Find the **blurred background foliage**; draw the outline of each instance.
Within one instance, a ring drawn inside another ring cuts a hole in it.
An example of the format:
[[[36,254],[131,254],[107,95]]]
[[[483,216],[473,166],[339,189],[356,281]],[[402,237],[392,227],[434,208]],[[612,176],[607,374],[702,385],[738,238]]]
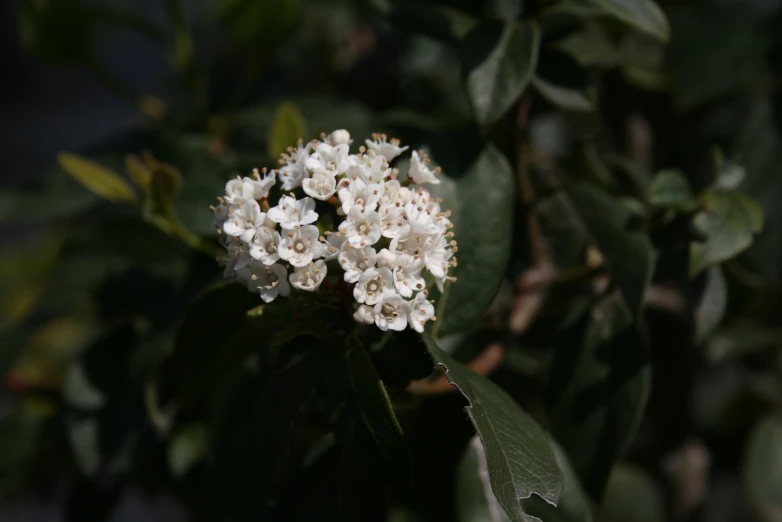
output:
[[[661,2],[618,0],[169,0],[144,4],[127,1],[24,0],[12,4],[15,35],[27,56],[50,68],[77,68],[135,112],[132,128],[104,136],[96,146],[38,157],[8,148],[9,165],[49,165],[40,175],[8,177],[0,195],[0,225],[4,239],[0,259],[0,494],[8,520],[276,520],[499,521],[505,516],[487,489],[485,462],[456,395],[406,387],[433,368],[415,340],[403,336],[372,354],[371,368],[382,377],[404,430],[414,474],[411,482],[368,449],[367,433],[341,421],[328,393],[344,393],[330,378],[332,361],[307,352],[317,338],[292,333],[284,312],[259,311],[254,332],[241,330],[242,313],[259,304],[253,295],[228,287],[201,293],[220,278],[210,206],[231,176],[273,164],[286,145],[343,127],[358,139],[383,131],[429,153],[455,181],[457,200],[476,209],[461,221],[495,219],[499,248],[481,271],[483,244],[460,241],[460,284],[453,287],[440,331],[442,348],[477,371],[496,345],[502,354],[486,371],[552,435],[565,486],[559,509],[530,499],[523,508],[546,521],[782,520],[782,313],[776,304],[782,296],[782,3],[775,0],[670,0]],[[123,37],[154,63],[155,81],[139,82],[112,50]],[[507,198],[486,204],[482,190],[505,182]],[[258,354],[242,350],[247,335],[272,339]],[[488,164],[480,152],[490,140],[505,157]],[[112,118],[97,106],[76,118]]]

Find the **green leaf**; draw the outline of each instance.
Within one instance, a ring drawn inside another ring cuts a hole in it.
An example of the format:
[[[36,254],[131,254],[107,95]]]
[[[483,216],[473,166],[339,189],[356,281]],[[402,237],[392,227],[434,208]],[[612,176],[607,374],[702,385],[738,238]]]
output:
[[[651,0],[591,0],[593,4],[599,7],[607,14],[619,20],[636,29],[664,42],[670,38],[670,27],[665,14],[655,1]]]
[[[218,16],[232,38],[236,41],[267,53],[272,53],[278,49],[282,40],[289,34],[299,18],[300,0],[267,0],[260,2],[253,0],[219,0],[218,5]]]
[[[441,5],[434,5],[417,2],[397,2],[388,15],[389,21],[407,33],[423,35],[445,43],[455,44],[462,40],[478,23],[477,19],[456,9]]]
[[[613,197],[601,190],[569,177],[563,177],[562,186],[570,204],[576,215],[576,226],[595,244],[602,254],[604,263],[612,277],[621,290],[627,305],[633,316],[639,315],[644,293],[652,277],[655,261],[655,254],[649,237],[641,230],[635,230],[631,225],[632,217],[628,210]]]
[[[669,169],[657,173],[650,184],[649,193],[649,202],[655,206],[669,208],[679,211],[688,212],[694,209],[696,205],[693,195],[688,182],[683,173],[679,170]]]
[[[702,195],[702,204],[706,209],[694,218],[694,225],[708,237],[704,243],[692,243],[690,250],[690,274],[694,276],[707,267],[727,260],[739,254],[751,245],[754,235],[761,231],[763,224],[763,215],[761,207],[750,198],[738,192],[724,192],[711,189]]]
[[[574,322],[572,327],[555,340],[557,349],[554,355],[547,390],[547,400],[551,414],[552,434],[567,452],[574,469],[591,496],[600,498],[612,467],[633,438],[639,425],[648,396],[650,381],[650,373],[646,355],[645,341],[621,297],[615,292]]]
[[[438,332],[443,335],[473,326],[480,319],[495,297],[502,282],[510,256],[512,236],[512,218],[515,188],[513,172],[505,157],[494,146],[488,146],[462,178],[454,179],[441,176],[442,183],[431,188],[432,193],[445,199],[441,207],[451,210],[454,236],[459,245],[458,259],[460,264],[451,271],[458,281],[449,285],[437,308]],[[481,193],[481,204],[474,203],[476,193]]]
[[[563,448],[552,438],[551,443],[557,463],[564,476],[564,487],[557,506],[552,506],[535,498],[523,501],[523,506],[527,511],[545,522],[592,522],[593,518],[591,503],[581,484],[578,476]]]
[[[503,116],[518,99],[531,80],[537,64],[541,37],[541,30],[535,22],[512,23],[505,24],[495,21],[484,21],[463,40],[461,56],[466,79],[467,92],[473,107],[474,116],[477,122],[484,126],[491,125]]]
[[[151,181],[152,174],[148,166],[136,156],[127,154],[125,162],[127,172],[133,180],[137,188],[141,189],[143,191],[147,190]]]
[[[404,481],[409,480],[409,451],[403,435],[401,426],[395,415],[388,393],[364,347],[356,343],[348,348],[346,359],[349,380],[364,424],[380,453],[384,463]]]
[[[283,103],[277,110],[271,125],[268,138],[268,154],[274,158],[277,158],[291,146],[295,146],[298,140],[306,138],[307,132],[306,123],[298,107],[291,103]]]
[[[186,476],[189,471],[203,458],[208,445],[206,428],[202,425],[198,424],[190,424],[180,429],[174,436],[168,449],[168,465],[174,477],[179,478]]]
[[[66,153],[59,153],[58,162],[63,169],[86,188],[92,192],[106,199],[116,203],[137,203],[137,197],[131,185],[120,175],[98,163],[74,154]]]
[[[598,512],[598,519],[602,522],[626,522],[631,520],[635,522],[662,522],[666,520],[664,499],[659,487],[644,471],[634,466],[624,463],[617,466],[610,478],[604,502]]]
[[[767,417],[759,422],[753,430],[746,451],[743,468],[745,487],[759,516],[765,521],[770,522],[778,520],[782,517],[782,492],[779,487],[782,482],[782,416],[776,414]]]
[[[145,211],[152,215],[157,215],[165,218],[170,221],[174,220],[176,215],[175,206],[182,184],[182,177],[180,172],[175,168],[167,164],[159,163],[152,168],[151,173],[151,180],[145,203]]]
[[[562,109],[577,112],[591,112],[595,110],[595,103],[587,93],[550,83],[539,77],[534,77],[531,83],[539,93],[551,103]]]
[[[181,323],[175,339],[172,363],[178,395],[187,405],[196,403],[206,396],[226,375],[245,361],[249,355],[269,342],[268,336],[252,327],[246,317],[245,313],[260,301],[258,295],[248,291],[245,286],[234,282],[215,284],[194,300]]]
[[[713,331],[718,327],[726,311],[728,304],[728,287],[727,282],[722,270],[719,266],[713,266],[708,270],[706,286],[701,297],[694,314],[695,324],[695,338],[697,343],[701,342]]]
[[[459,464],[456,481],[456,497],[458,522],[511,522],[492,491],[490,482],[486,457],[480,438],[476,435],[471,439]]]
[[[448,379],[469,402],[465,409],[481,440],[488,464],[489,481],[496,497],[512,521],[529,522],[537,520],[524,512],[520,501],[536,495],[551,504],[556,504],[563,487],[563,477],[554,457],[548,437],[534,420],[520,408],[508,394],[488,379],[473,372],[441,350],[428,334],[422,334],[422,338],[428,352],[437,366],[444,371]]]
[[[24,0],[19,9],[19,32],[22,43],[30,50],[42,59],[63,63],[87,62],[93,57],[93,48],[94,28],[90,13],[80,0]]]

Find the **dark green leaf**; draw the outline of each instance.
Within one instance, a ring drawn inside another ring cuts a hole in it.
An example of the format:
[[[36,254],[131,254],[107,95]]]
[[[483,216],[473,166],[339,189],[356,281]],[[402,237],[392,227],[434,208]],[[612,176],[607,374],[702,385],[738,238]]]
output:
[[[361,345],[356,344],[348,348],[346,359],[349,379],[364,425],[374,441],[386,465],[391,469],[403,480],[409,479],[409,452],[403,434],[384,384],[380,379],[366,351]]]
[[[648,395],[650,380],[650,374],[645,352],[644,340],[628,312],[620,296],[614,293],[577,321],[569,331],[558,340],[547,391],[551,413],[552,433],[566,451],[575,470],[584,486],[593,497],[600,498],[613,465],[633,438],[639,424]]]
[[[454,44],[463,39],[478,23],[477,19],[456,9],[441,5],[433,5],[420,2],[396,2],[388,15],[391,22],[405,32],[413,34],[419,34],[430,37],[442,42]]]
[[[670,36],[670,28],[665,14],[654,0],[591,0],[593,4],[600,7],[605,13],[628,25],[661,41],[667,41]]]
[[[286,36],[294,26],[297,20],[300,6],[299,0],[268,0],[260,2],[253,0],[220,0],[218,4],[219,16],[231,37],[238,42],[266,52],[272,52],[278,48],[280,40]]]
[[[562,109],[578,112],[590,112],[595,110],[595,103],[587,93],[553,84],[546,81],[541,78],[536,77],[532,79],[532,84],[538,92],[552,104]]]
[[[21,40],[33,53],[46,60],[68,63],[75,62],[87,62],[93,57],[93,25],[90,14],[80,0],[23,0],[19,10],[19,31]]]
[[[722,270],[719,266],[714,266],[708,269],[706,286],[701,296],[700,301],[695,311],[695,334],[696,342],[700,343],[719,325],[726,311],[728,303],[728,289],[727,282]]]
[[[94,161],[69,153],[59,153],[58,158],[59,164],[65,171],[82,184],[86,188],[96,194],[108,200],[119,203],[137,203],[137,197],[132,187],[125,179],[115,172]]]
[[[203,457],[208,444],[207,437],[207,430],[203,425],[197,424],[192,424],[183,427],[175,434],[168,449],[168,465],[171,472],[175,477],[180,478],[184,477]]]
[[[298,139],[306,139],[307,135],[307,131],[306,124],[298,107],[291,103],[284,103],[278,108],[271,125],[268,138],[268,152],[271,157],[276,158],[290,147],[295,147]]]
[[[480,438],[476,435],[471,439],[459,464],[456,481],[456,497],[458,522],[510,522],[509,518],[493,493],[491,487],[486,456]]]
[[[481,440],[488,465],[489,480],[494,494],[512,521],[529,522],[536,520],[523,511],[520,501],[536,495],[551,504],[556,504],[563,487],[563,477],[558,467],[547,436],[536,422],[503,390],[486,378],[473,372],[441,350],[428,334],[423,334],[422,339],[436,366],[445,371],[448,379],[469,402],[465,409]]]
[[[562,180],[562,187],[577,215],[577,221],[581,223],[582,232],[595,244],[602,254],[605,265],[614,280],[621,290],[627,305],[634,316],[638,315],[646,288],[650,282],[654,267],[655,257],[651,242],[645,232],[632,229],[631,214],[617,200],[601,190],[565,176]]]
[[[598,512],[600,522],[626,522],[630,520],[637,522],[662,522],[666,519],[664,511],[664,501],[662,493],[651,477],[641,470],[628,464],[619,464],[611,475],[603,504]]]
[[[514,198],[514,178],[512,170],[505,157],[494,147],[488,146],[465,175],[455,180],[443,176],[441,185],[432,187],[432,193],[444,198],[443,208],[451,210],[455,236],[459,245],[458,266],[453,269],[452,273],[458,280],[448,286],[446,295],[440,298],[446,302],[438,304],[438,332],[443,335],[474,326],[490,305],[502,282],[510,254],[512,213]],[[476,205],[475,196],[481,193],[481,203]]]
[[[475,118],[478,123],[485,126],[491,125],[503,116],[518,99],[531,80],[537,64],[541,35],[540,29],[535,22],[513,23],[502,24],[501,22],[485,21],[473,30],[462,42],[462,62],[466,77],[467,91],[472,104]]]
[[[158,215],[170,220],[175,219],[175,212],[174,207],[182,185],[182,177],[180,172],[172,166],[161,163],[153,168],[151,172],[151,181],[145,204],[145,210],[152,215]],[[203,211],[206,213],[208,209],[204,207]]]
[[[744,478],[746,489],[749,494],[758,513],[764,520],[771,521],[779,519],[782,515],[782,492],[779,487],[782,482],[782,418],[778,414],[767,417],[759,422],[753,431],[748,444],[744,461]]]
[[[695,202],[688,182],[682,171],[670,169],[672,170],[664,170],[656,174],[650,185],[649,192],[649,202],[653,205],[672,209],[685,212],[692,211],[695,207]]]
[[[704,243],[692,243],[690,253],[690,274],[695,275],[707,267],[727,260],[739,254],[751,245],[754,235],[761,231],[763,224],[763,216],[761,207],[747,196],[737,192],[724,192],[710,189],[702,197],[702,204],[706,209],[697,215],[694,221],[695,226],[708,237]]]
[[[172,362],[179,396],[189,404],[196,403],[229,373],[244,362],[250,354],[268,344],[268,336],[254,329],[247,321],[245,313],[260,301],[258,295],[248,291],[244,285],[229,282],[216,285],[202,293],[193,303],[183,319],[176,336]]]

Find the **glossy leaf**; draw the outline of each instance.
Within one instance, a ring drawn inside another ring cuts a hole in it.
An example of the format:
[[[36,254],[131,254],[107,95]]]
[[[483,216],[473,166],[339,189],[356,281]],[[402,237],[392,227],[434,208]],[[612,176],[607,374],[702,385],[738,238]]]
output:
[[[437,366],[468,401],[465,409],[481,440],[488,467],[489,480],[495,496],[512,521],[530,522],[536,519],[525,512],[519,501],[536,495],[551,504],[556,504],[563,487],[563,476],[558,467],[547,436],[537,423],[503,390],[488,379],[473,372],[441,350],[428,334],[423,334],[422,338],[428,352]]]
[[[695,275],[707,267],[727,260],[739,254],[750,246],[755,235],[761,231],[763,224],[763,215],[761,207],[748,197],[738,192],[724,192],[710,189],[702,197],[702,204],[706,209],[695,217],[694,225],[708,237],[705,242],[692,244],[690,251],[690,274]]]
[[[650,185],[649,192],[649,201],[652,205],[686,212],[695,209],[695,201],[687,179],[681,171],[671,169],[662,171],[656,174]]]
[[[451,210],[454,236],[459,245],[458,259],[460,263],[450,272],[457,278],[457,282],[449,285],[442,302],[437,304],[438,332],[443,335],[474,326],[481,318],[495,297],[504,276],[510,255],[512,212],[515,192],[513,172],[505,157],[494,147],[488,146],[462,178],[451,179],[441,175],[442,184],[431,188],[433,194],[444,198],[443,207]],[[481,203],[476,205],[475,194],[481,194]]]
[[[695,336],[696,342],[701,342],[713,331],[718,327],[726,311],[728,304],[728,287],[727,282],[722,270],[719,266],[713,266],[708,270],[706,284],[705,288],[695,311]]]
[[[747,491],[759,516],[765,521],[772,522],[782,517],[782,493],[779,488],[782,478],[782,418],[778,415],[771,415],[760,421],[753,431],[749,440],[744,461],[744,480]]]
[[[541,78],[536,77],[532,80],[532,84],[539,93],[552,104],[562,109],[577,112],[591,112],[595,110],[595,103],[587,93],[553,84],[546,81]]]
[[[409,452],[403,434],[384,384],[380,379],[365,349],[360,344],[349,347],[346,358],[349,379],[361,417],[366,428],[379,451],[384,462],[400,476],[403,480],[409,478]]]
[[[565,450],[585,489],[595,498],[600,498],[613,465],[622,454],[636,433],[647,400],[650,383],[650,372],[646,358],[644,340],[620,296],[615,292],[576,321],[558,342],[549,380],[547,397],[551,413],[552,433]]]
[[[306,123],[298,107],[291,103],[284,103],[278,108],[271,125],[268,138],[268,152],[271,157],[276,158],[290,147],[295,145],[299,139],[306,139],[307,135]]]
[[[620,464],[613,472],[609,482],[605,500],[598,512],[598,519],[602,522],[626,522],[630,520],[637,522],[662,522],[666,520],[664,499],[660,489],[650,476],[637,467],[627,464]]]
[[[60,166],[69,174],[86,188],[92,192],[108,200],[118,203],[137,203],[137,197],[132,187],[125,179],[115,172],[94,161],[69,153],[59,153],[58,158]]]
[[[476,435],[471,439],[459,464],[456,481],[456,494],[458,522],[510,522],[508,516],[498,501],[491,488],[486,457],[480,438]]]
[[[664,13],[654,0],[592,0],[592,3],[598,6],[607,14],[642,32],[662,41],[667,41],[670,37],[670,29],[668,21]]]
[[[479,124],[486,126],[491,125],[503,116],[518,99],[531,80],[537,64],[541,37],[541,30],[535,22],[512,23],[505,24],[493,21],[485,21],[476,27],[462,42],[462,61],[466,78],[467,92],[473,107],[474,117]]]
[[[562,186],[575,212],[577,225],[582,231],[597,247],[602,255],[604,264],[616,283],[621,289],[627,305],[634,317],[639,313],[644,293],[651,279],[655,261],[655,256],[651,242],[645,233],[632,227],[632,215],[619,202],[600,189],[579,181],[565,177],[562,181]]]

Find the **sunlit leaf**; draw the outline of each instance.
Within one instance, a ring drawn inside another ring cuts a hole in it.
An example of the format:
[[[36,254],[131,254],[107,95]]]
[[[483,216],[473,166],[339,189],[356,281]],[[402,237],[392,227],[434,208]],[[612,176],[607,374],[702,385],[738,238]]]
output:
[[[268,152],[271,157],[275,158],[292,146],[295,146],[298,140],[307,138],[307,132],[306,123],[299,109],[296,105],[289,103],[284,103],[278,108],[269,131],[268,142]]]
[[[58,158],[60,166],[87,189],[108,200],[119,203],[137,203],[137,197],[131,185],[120,175],[98,163],[74,154],[66,153],[59,153]]]

